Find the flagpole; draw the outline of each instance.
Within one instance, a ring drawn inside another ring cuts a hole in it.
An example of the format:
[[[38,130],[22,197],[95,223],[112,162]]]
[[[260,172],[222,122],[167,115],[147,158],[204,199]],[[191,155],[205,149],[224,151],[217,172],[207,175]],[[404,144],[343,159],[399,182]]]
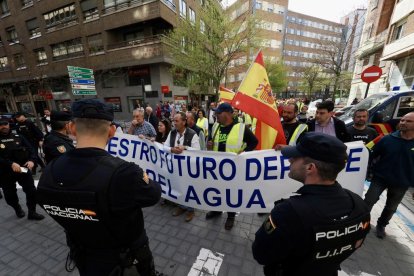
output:
[[[254,60],[250,65],[247,71],[246,70],[246,75],[244,76],[247,76],[249,71],[250,71],[250,70],[254,63],[257,58],[258,54],[262,51],[262,48],[260,48],[256,55]],[[244,82],[246,78],[244,77],[237,90],[236,93],[239,92],[240,85],[241,87]]]

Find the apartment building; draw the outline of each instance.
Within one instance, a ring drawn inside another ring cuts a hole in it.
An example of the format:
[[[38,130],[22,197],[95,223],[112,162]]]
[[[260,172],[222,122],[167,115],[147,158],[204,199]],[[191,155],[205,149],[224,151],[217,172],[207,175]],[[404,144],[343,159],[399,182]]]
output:
[[[414,1],[404,0],[395,1],[395,4],[389,26],[388,36],[386,40],[381,59],[383,62],[387,61],[391,62],[391,67],[388,76],[388,82],[391,90],[414,90]]]
[[[373,65],[379,66],[382,70],[382,75],[380,79],[370,84],[369,88],[368,95],[378,92],[383,92],[391,89],[388,77],[392,63],[389,61],[381,59],[383,54],[384,47],[387,41],[389,33],[388,32],[396,0],[370,0],[367,9],[360,45],[355,54],[356,58],[356,63],[348,101],[349,105],[355,98],[360,99],[364,98],[367,86],[367,84],[361,81],[361,74],[364,69]]]
[[[344,30],[344,25],[288,10],[286,21],[286,26],[283,51],[284,63],[288,69],[288,87],[286,91],[286,97],[296,97],[305,95],[301,88],[301,83],[304,69],[318,64],[316,60],[323,59],[321,49],[327,45],[332,44],[341,44]],[[322,93],[328,93],[330,88],[329,85],[326,87],[320,87],[318,95]],[[329,73],[325,71],[324,76],[329,78]]]
[[[42,113],[44,107],[61,110],[83,96],[73,96],[67,69],[68,65],[94,69],[97,97],[114,104],[117,119],[130,119],[131,111],[145,101],[153,105],[161,100],[172,100],[176,97],[189,97],[187,88],[174,85],[174,79],[169,70],[172,62],[161,39],[165,32],[173,28],[179,18],[196,18],[197,7],[204,1],[188,0],[30,0],[0,0],[0,112],[25,111],[33,114]],[[164,95],[161,91],[161,85],[169,88]]]
[[[340,22],[345,26],[345,46],[346,48],[344,54],[344,60],[343,64],[342,69],[349,72],[354,72],[355,66],[356,61],[355,54],[360,44],[364,25],[365,21],[365,17],[367,10],[365,9],[356,9],[345,16],[341,18]]]
[[[238,20],[242,17],[250,14],[254,14],[258,21],[257,37],[262,41],[262,49],[265,59],[274,62],[280,61],[282,56],[282,49],[285,19],[287,10],[288,0],[269,0],[265,1],[261,0],[238,0],[226,9],[226,13],[230,16],[231,20]],[[244,77],[249,66],[254,59],[257,53],[255,49],[240,55],[231,62],[225,78],[225,86],[231,89],[237,89]]]

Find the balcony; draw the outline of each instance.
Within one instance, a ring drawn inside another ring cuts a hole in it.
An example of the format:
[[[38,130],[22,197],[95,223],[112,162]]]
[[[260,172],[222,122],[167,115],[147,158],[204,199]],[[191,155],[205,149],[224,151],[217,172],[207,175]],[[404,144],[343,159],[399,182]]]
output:
[[[386,30],[381,33],[363,42],[362,42],[355,55],[358,59],[362,59],[367,56],[372,54],[383,48],[387,37],[388,31],[389,30]]]
[[[121,3],[113,5],[109,5],[105,7],[102,11],[102,14],[106,14],[111,13],[122,10],[127,9],[131,7],[138,6],[146,4],[157,1],[158,0],[126,0]],[[164,4],[174,11],[176,11],[176,7],[172,0],[161,0]]]
[[[11,70],[10,66],[8,65],[0,65],[0,72],[6,72]]]
[[[384,47],[382,60],[395,60],[400,58],[414,53],[414,33],[405,36],[388,44]]]
[[[406,1],[400,1],[400,2],[396,4],[391,20],[390,25],[392,25],[404,18],[414,11],[414,1],[408,1],[410,0]]]

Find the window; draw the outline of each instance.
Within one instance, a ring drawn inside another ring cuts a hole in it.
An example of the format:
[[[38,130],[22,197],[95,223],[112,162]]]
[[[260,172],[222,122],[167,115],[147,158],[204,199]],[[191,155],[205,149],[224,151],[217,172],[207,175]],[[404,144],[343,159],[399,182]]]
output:
[[[196,15],[194,10],[190,8],[189,9],[189,18],[191,22],[191,23],[195,24],[196,19]]]
[[[37,19],[38,18],[33,18],[33,19],[26,21],[26,26],[28,30],[30,38],[38,37],[42,35],[41,34]]]
[[[6,28],[7,38],[7,40],[11,43],[19,43],[19,41],[17,31],[16,31],[14,26]]]
[[[16,70],[19,70],[26,69],[26,66],[24,58],[22,54],[21,53],[13,55],[14,63],[15,61]]]
[[[406,97],[401,97],[399,100],[399,104],[397,109],[397,113],[395,117],[396,118],[400,118],[407,114],[407,113],[414,112],[414,97],[412,96],[404,96]]]
[[[43,15],[46,24],[46,28],[52,28],[58,25],[63,25],[59,27],[63,27],[71,23],[75,23],[77,18],[75,8],[75,4],[71,4],[71,5],[66,6],[52,11],[44,14]]]
[[[51,45],[52,50],[53,54],[53,60],[59,60],[65,58],[75,57],[78,56],[83,55],[83,46],[81,40],[81,38],[77,38],[75,39],[70,40],[60,43]]]
[[[200,20],[200,31],[201,33],[205,33],[205,24],[203,20]]]
[[[91,54],[102,53],[104,49],[102,39],[102,35],[100,34],[94,34],[96,35],[88,36],[87,39],[89,50],[89,54]]]
[[[99,12],[97,6],[97,2],[93,0],[84,0],[80,3],[83,14],[84,20],[90,20],[95,18],[99,18]]]
[[[273,13],[274,9],[273,4],[272,3],[268,3],[267,11]]]
[[[9,8],[8,5],[7,0],[0,0],[0,12],[2,15],[9,14],[10,10],[9,12]]]
[[[403,37],[404,36],[404,32],[406,23],[406,21],[397,25],[396,26],[394,29],[393,36],[393,41],[397,40]]]
[[[263,6],[262,2],[257,1],[256,4],[255,8],[258,10],[261,10]]]
[[[185,18],[187,17],[187,5],[186,1],[182,0],[180,0],[179,4],[180,8],[180,15]]]
[[[47,57],[46,52],[44,48],[37,48],[39,49],[34,49],[34,54],[36,59],[37,65],[47,64]]]
[[[26,7],[34,5],[33,4],[33,0],[21,0],[22,7]]]
[[[5,55],[4,57],[0,57],[0,71],[5,71],[9,70],[8,58]]]

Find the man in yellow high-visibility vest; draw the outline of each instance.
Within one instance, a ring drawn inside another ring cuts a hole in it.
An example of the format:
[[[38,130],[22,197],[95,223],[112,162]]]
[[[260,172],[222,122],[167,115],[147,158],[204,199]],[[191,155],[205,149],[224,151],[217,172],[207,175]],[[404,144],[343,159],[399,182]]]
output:
[[[258,143],[258,140],[249,128],[245,127],[244,123],[235,122],[233,116],[233,107],[228,103],[221,103],[215,111],[217,122],[213,125],[212,130],[209,136],[209,140],[207,144],[208,149],[210,150],[222,152],[232,152],[238,154],[244,151],[251,151],[255,149]],[[235,212],[229,212],[225,225],[225,229],[228,230],[232,229],[235,219]],[[206,219],[210,219],[219,215],[221,215],[221,212],[215,211],[211,211],[206,214]]]

